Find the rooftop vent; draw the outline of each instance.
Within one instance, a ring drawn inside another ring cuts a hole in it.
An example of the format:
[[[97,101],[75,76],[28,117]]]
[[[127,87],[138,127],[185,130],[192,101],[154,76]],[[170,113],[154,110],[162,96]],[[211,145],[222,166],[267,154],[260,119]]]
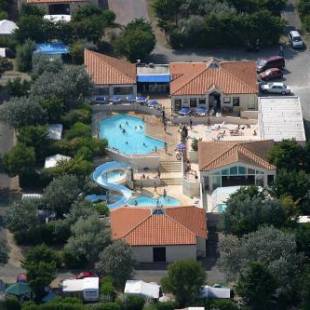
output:
[[[164,211],[162,207],[157,207],[153,209],[152,215],[158,216],[163,215],[164,215]]]
[[[216,61],[212,61],[209,66],[209,68],[216,69],[220,68],[219,67],[219,63]]]

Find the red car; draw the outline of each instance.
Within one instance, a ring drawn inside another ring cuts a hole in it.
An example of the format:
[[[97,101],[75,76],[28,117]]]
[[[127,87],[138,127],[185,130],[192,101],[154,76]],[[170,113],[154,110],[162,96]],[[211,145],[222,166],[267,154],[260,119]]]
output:
[[[83,279],[89,277],[95,277],[96,275],[95,273],[87,271],[79,273],[76,277],[76,279]]]
[[[259,79],[265,81],[267,81],[277,79],[282,79],[283,77],[283,73],[280,69],[276,68],[271,68],[259,74]]]

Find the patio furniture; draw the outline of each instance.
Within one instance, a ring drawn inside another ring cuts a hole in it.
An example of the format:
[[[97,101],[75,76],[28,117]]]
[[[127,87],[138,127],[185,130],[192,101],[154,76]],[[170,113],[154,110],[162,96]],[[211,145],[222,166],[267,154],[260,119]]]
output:
[[[129,95],[126,97],[126,101],[130,103],[132,103],[136,102],[136,97],[133,95]]]
[[[115,95],[111,97],[111,102],[114,104],[120,103],[121,102],[121,98],[119,96],[115,96]]]
[[[136,98],[136,102],[142,104],[146,104],[147,100],[147,98],[142,96],[137,96]]]
[[[195,114],[199,116],[206,116],[208,112],[208,110],[204,107],[199,107],[195,109]]]
[[[95,102],[104,103],[108,102],[108,97],[106,96],[95,96]]]
[[[149,106],[147,107],[153,108],[157,108],[159,106],[159,102],[158,101],[153,99],[154,100],[149,100],[147,104]]]
[[[182,116],[186,116],[190,115],[191,112],[189,108],[187,107],[182,107],[184,108],[180,108],[182,109],[178,111],[178,114]]]
[[[5,290],[5,294],[8,295],[13,295],[17,297],[18,298],[30,298],[31,296],[31,289],[27,283],[23,282],[18,282],[16,283],[11,285]]]

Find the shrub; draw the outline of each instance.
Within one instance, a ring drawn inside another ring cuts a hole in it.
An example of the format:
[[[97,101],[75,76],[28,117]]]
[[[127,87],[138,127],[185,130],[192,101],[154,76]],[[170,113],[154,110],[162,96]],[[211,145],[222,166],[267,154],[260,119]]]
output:
[[[0,57],[0,75],[6,71],[12,70],[13,69],[13,65],[11,61],[10,61],[6,58]]]
[[[95,206],[96,210],[99,214],[100,215],[105,216],[109,216],[110,212],[110,211],[106,203],[102,202],[98,203],[96,203]]]
[[[69,140],[74,138],[77,137],[90,137],[91,135],[91,127],[81,122],[76,122],[66,133],[65,138]]]
[[[27,40],[22,46],[18,46],[17,48],[16,61],[18,70],[24,72],[30,71],[32,68],[32,55],[35,48],[35,44],[33,41],[29,40]]]
[[[123,309],[126,310],[142,310],[145,303],[145,299],[143,297],[136,295],[126,295],[124,296]]]
[[[114,300],[115,296],[116,296],[115,289],[113,285],[112,278],[108,276],[101,281],[100,291],[101,297],[104,301],[110,301]]]
[[[86,109],[75,109],[66,113],[61,119],[62,123],[64,124],[65,128],[69,128],[75,123],[79,122],[87,124],[90,124],[91,122],[91,111],[90,111]]]
[[[193,151],[198,151],[198,139],[194,138],[193,139],[191,145]]]

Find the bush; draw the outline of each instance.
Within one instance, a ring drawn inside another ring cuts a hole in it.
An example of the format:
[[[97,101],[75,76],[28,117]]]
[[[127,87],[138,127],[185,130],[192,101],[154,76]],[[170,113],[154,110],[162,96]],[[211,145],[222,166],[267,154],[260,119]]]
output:
[[[66,113],[61,119],[62,123],[64,124],[65,128],[69,128],[75,123],[80,122],[86,124],[90,124],[91,122],[91,111],[90,111],[86,109],[75,109]]]
[[[11,297],[7,297],[1,304],[0,302],[0,309],[7,310],[20,310],[21,308],[21,306],[17,298],[10,296]],[[3,309],[2,307],[3,305]]]
[[[144,306],[145,302],[145,300],[143,297],[136,295],[126,295],[124,296],[123,309],[126,310],[142,310]]]
[[[65,137],[66,139],[70,140],[77,137],[90,137],[91,135],[91,127],[81,122],[77,122],[66,132]]]
[[[25,96],[29,93],[31,84],[31,82],[27,80],[21,80],[21,78],[17,78],[13,80],[9,80],[6,86],[8,91],[8,93],[10,96],[19,97]]]
[[[13,69],[13,65],[11,61],[10,62],[7,58],[1,57],[0,58],[0,75],[6,71],[12,70]]]
[[[110,209],[108,207],[106,203],[102,202],[95,204],[95,208],[99,215],[105,216],[108,217],[110,213]]]
[[[101,299],[104,301],[113,301],[116,296],[115,289],[113,285],[112,278],[108,276],[101,281],[100,286],[100,291]]]

